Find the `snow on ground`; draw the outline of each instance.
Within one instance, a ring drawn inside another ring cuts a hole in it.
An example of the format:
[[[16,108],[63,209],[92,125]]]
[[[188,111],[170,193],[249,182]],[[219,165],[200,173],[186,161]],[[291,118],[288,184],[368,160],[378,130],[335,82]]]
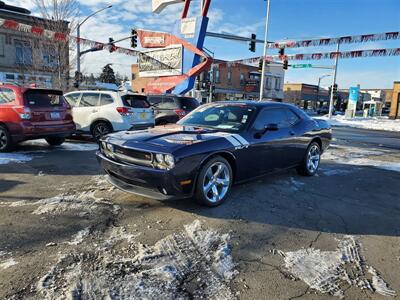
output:
[[[367,149],[359,147],[337,145],[333,145],[322,155],[322,159],[327,160],[334,161],[335,163],[342,164],[357,166],[365,166],[374,167],[391,171],[400,172],[400,161],[397,157],[396,161],[388,160],[387,156],[390,152],[386,150],[380,149]],[[329,177],[329,171],[328,174]]]
[[[327,116],[319,117],[315,119],[322,119],[327,121],[333,126],[345,126],[365,129],[380,130],[400,132],[400,120],[392,120],[387,117],[369,117],[365,118],[361,117],[356,117],[351,119],[347,119],[342,115],[331,116],[333,117],[330,120]]]
[[[28,161],[30,161],[34,158],[30,155],[29,155],[18,153],[0,153],[0,165],[2,165],[12,163],[24,163]]]
[[[396,292],[391,289],[375,269],[367,265],[361,254],[361,249],[360,245],[353,236],[346,236],[339,243],[337,250],[333,251],[322,251],[318,249],[309,248],[291,252],[286,252],[278,251],[284,258],[285,267],[292,275],[308,284],[312,288],[322,293],[326,293],[343,298],[345,286],[354,286],[375,292],[385,296],[396,296]]]
[[[86,248],[84,242],[75,250],[61,255],[57,263],[38,282],[36,290],[41,299],[145,299],[235,299],[227,284],[236,273],[232,259],[229,243],[229,235],[210,230],[204,229],[198,220],[193,223],[185,226],[183,231],[169,235],[162,239],[152,246],[146,246],[135,242],[131,235],[127,234],[119,235],[120,239],[115,239],[115,232],[125,232],[114,228],[104,234],[96,247]],[[86,246],[94,246],[93,241],[88,240]]]
[[[18,264],[19,263],[12,258],[8,258],[8,259],[1,260],[0,258],[0,269],[7,269],[13,266]]]

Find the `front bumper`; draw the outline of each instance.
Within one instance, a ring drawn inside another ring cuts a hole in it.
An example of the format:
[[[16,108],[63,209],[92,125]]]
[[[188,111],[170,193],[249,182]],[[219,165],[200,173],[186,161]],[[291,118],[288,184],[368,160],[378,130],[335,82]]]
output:
[[[101,166],[108,175],[111,183],[118,188],[127,192],[143,196],[150,198],[162,200],[184,198],[192,197],[192,190],[185,190],[178,182],[176,174],[173,173],[173,170],[160,170],[149,167],[120,163],[110,159],[99,151],[96,154],[98,160]]]

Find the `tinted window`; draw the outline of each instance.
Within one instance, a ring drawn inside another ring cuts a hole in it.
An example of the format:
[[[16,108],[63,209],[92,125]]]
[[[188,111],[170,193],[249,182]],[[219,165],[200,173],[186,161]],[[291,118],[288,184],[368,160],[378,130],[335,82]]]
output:
[[[165,97],[163,100],[163,102],[158,105],[159,108],[164,109],[177,109],[178,107],[177,102],[176,104],[174,98],[169,97]]]
[[[15,94],[13,90],[6,88],[0,88],[0,104],[8,103],[11,102],[15,101]]]
[[[66,100],[72,108],[73,107],[74,107],[78,105],[78,101],[80,96],[80,93],[74,93],[76,94],[71,94],[64,96]]]
[[[161,102],[162,102],[162,96],[149,96],[147,99],[151,105],[158,104]]]
[[[288,123],[291,125],[293,125],[297,123],[300,119],[293,111],[289,109],[285,109],[287,117]]]
[[[113,97],[111,95],[107,94],[101,94],[100,99],[100,106],[111,104],[113,103]]]
[[[259,114],[253,126],[254,129],[259,130],[263,130],[266,125],[271,124],[277,124],[279,128],[284,128],[289,126],[290,125],[287,118],[286,109],[263,109]]]
[[[195,109],[199,106],[199,102],[196,99],[192,98],[178,98],[179,107],[187,111],[191,111]]]
[[[42,107],[57,106],[61,106],[63,103],[63,98],[62,93],[61,91],[57,91],[45,90],[33,89],[35,90],[27,90],[24,94],[25,101],[26,105],[30,106],[31,107]]]
[[[242,129],[250,122],[255,111],[255,108],[247,106],[239,105],[221,105],[215,104],[201,107],[192,112],[188,116],[181,120],[178,124],[183,125],[215,128],[225,130],[229,130],[237,131]]]
[[[98,106],[99,102],[99,94],[97,93],[84,93],[81,98],[79,106],[81,107],[85,107]]]
[[[125,106],[128,106],[134,108],[149,108],[150,106],[150,105],[147,100],[147,98],[146,96],[136,95],[125,95],[121,97]]]

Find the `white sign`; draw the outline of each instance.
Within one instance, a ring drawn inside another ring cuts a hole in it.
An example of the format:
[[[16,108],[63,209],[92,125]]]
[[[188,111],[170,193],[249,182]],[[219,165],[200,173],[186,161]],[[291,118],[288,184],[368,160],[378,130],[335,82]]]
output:
[[[145,53],[140,53],[138,58],[139,72],[139,77],[150,77],[173,76],[182,75],[183,55],[183,49],[182,45],[175,45],[167,48],[149,51]]]
[[[196,18],[186,18],[181,20],[181,34],[185,36],[185,38],[193,38],[196,31]]]
[[[165,37],[163,36],[145,36],[144,39],[144,44],[156,44],[163,45],[165,42]]]
[[[152,7],[153,13],[157,13],[158,14],[162,12],[168,5],[180,3],[184,2],[184,0],[152,0]]]

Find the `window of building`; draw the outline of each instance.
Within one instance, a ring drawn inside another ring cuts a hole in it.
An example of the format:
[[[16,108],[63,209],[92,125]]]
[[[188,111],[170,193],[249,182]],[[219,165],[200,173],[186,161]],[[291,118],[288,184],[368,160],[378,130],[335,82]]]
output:
[[[215,68],[215,83],[220,83],[220,72],[219,68]]]
[[[241,86],[245,85],[245,75],[242,73],[240,73],[240,85],[243,85]]]
[[[266,89],[271,89],[272,85],[272,77],[266,77]]]
[[[5,54],[5,35],[1,34],[0,35],[0,56],[4,56]]]
[[[42,57],[43,55],[43,65],[46,67],[50,67],[52,68],[57,66],[58,64],[58,62],[56,54],[54,50],[55,49],[44,49],[43,52]]]
[[[15,40],[16,54],[16,63],[20,64],[29,65],[33,65],[32,50],[31,44],[27,41]]]
[[[15,101],[15,94],[13,90],[6,88],[0,88],[0,105],[3,104],[13,102]]]
[[[275,79],[275,90],[280,90],[281,82],[281,78],[277,77]]]
[[[227,74],[227,79],[228,83],[230,83],[231,85],[232,81],[232,72],[231,68],[229,68]]]

